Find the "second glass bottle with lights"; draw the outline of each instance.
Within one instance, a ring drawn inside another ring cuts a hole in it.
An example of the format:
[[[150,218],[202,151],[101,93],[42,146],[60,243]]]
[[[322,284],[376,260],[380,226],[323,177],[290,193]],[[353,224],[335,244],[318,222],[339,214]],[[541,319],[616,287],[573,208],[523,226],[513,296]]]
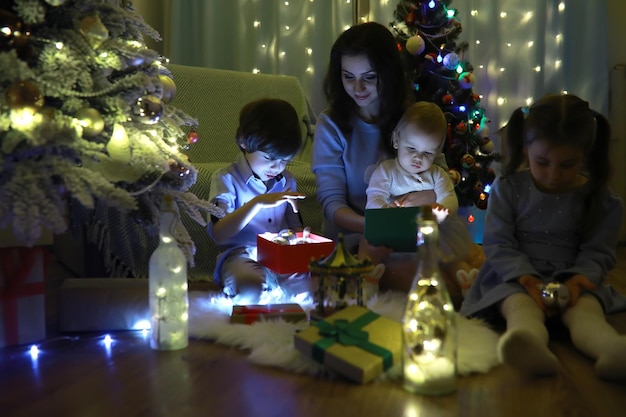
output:
[[[403,385],[406,390],[417,394],[434,395],[443,395],[456,391],[456,361],[457,349],[456,314],[449,294],[445,286],[439,263],[438,225],[429,206],[424,206],[418,218],[417,245],[418,267],[408,298],[402,324],[403,334]]]

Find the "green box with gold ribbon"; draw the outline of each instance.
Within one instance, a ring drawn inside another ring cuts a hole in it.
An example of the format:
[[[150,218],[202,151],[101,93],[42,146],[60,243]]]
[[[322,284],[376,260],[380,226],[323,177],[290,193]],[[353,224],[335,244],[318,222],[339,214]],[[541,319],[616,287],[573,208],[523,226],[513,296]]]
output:
[[[297,350],[334,371],[358,383],[367,383],[400,361],[402,344],[401,324],[365,308],[356,306],[350,306],[333,314],[321,321],[312,323],[310,327],[294,335],[294,343]]]

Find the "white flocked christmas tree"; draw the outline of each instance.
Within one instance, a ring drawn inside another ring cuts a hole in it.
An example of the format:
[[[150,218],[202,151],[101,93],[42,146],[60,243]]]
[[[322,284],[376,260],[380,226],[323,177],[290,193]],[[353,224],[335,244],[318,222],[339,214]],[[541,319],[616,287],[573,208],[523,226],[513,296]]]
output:
[[[165,65],[166,59],[145,45],[144,35],[158,40],[159,36],[134,10],[131,0],[8,0],[0,5],[0,153],[0,230],[10,227],[17,238],[26,246],[33,244],[44,228],[61,234],[80,219],[70,214],[69,207],[76,206],[88,210],[98,207],[126,212],[137,223],[156,234],[158,230],[158,209],[163,193],[171,194],[185,213],[202,224],[208,211],[215,215],[213,207],[199,199],[188,190],[196,182],[197,172],[184,153],[198,137],[193,130],[198,121],[169,104],[176,92],[176,86]],[[194,246],[185,227],[178,221],[177,238],[191,262]]]

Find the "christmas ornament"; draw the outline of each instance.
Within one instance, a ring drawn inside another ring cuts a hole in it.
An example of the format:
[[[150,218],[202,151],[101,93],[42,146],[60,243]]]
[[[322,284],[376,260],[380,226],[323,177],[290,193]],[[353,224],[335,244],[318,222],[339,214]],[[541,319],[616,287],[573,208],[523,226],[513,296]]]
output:
[[[406,43],[406,49],[410,54],[415,55],[419,55],[424,51],[425,47],[425,43],[422,37],[418,35],[414,35],[409,38]]]
[[[464,168],[469,169],[475,166],[475,158],[471,154],[467,153],[463,155],[461,160]]]
[[[458,66],[460,63],[460,59],[459,57],[456,53],[452,52],[444,56],[443,61],[443,63],[444,67],[450,70],[455,70]]]
[[[83,18],[79,25],[79,30],[81,33],[92,47],[92,48],[97,49],[102,43],[108,39],[109,35],[108,29],[104,25],[100,19],[99,15],[91,15]]]
[[[569,290],[565,285],[558,282],[549,282],[551,283],[537,285],[541,292],[542,300],[545,306],[550,310],[559,311],[565,308],[569,304],[570,298]]]
[[[162,74],[158,76],[162,86],[162,94],[161,99],[163,103],[169,103],[174,97],[176,93],[176,86],[173,79],[165,75]]]
[[[5,99],[8,106],[13,109],[19,109],[25,107],[30,107],[41,108],[45,102],[37,84],[31,81],[17,81],[10,85],[5,92]]]
[[[478,197],[475,203],[476,207],[482,210],[486,210],[488,203],[488,194],[481,192]]]
[[[99,111],[97,109],[89,107],[84,107],[76,112],[75,117],[79,122],[83,129],[83,136],[91,137],[99,135],[103,130],[105,126],[105,122]]]
[[[461,88],[466,89],[466,90],[471,89],[474,84],[475,80],[475,77],[473,73],[469,72],[462,72],[458,77],[458,81]]]
[[[46,3],[52,6],[57,7],[62,5],[67,1],[65,0],[45,0]]]
[[[129,162],[131,158],[130,141],[127,133],[123,126],[116,123],[115,125],[110,139],[106,146],[106,149],[109,155],[113,160],[125,163]]]
[[[453,96],[450,94],[445,94],[442,98],[442,104],[444,105],[448,105],[452,104],[453,100]]]
[[[187,135],[186,137],[187,141],[189,144],[193,144],[197,142],[199,140],[199,136],[197,132],[195,131],[190,131]]]
[[[483,138],[483,142],[480,146],[480,150],[484,153],[490,154],[494,151],[495,147],[494,143],[490,139],[486,137],[487,138]]]
[[[132,110],[136,120],[140,121],[147,124],[153,124],[157,122],[162,115],[163,109],[163,105],[160,99],[154,96],[149,95],[138,98],[137,101]]]

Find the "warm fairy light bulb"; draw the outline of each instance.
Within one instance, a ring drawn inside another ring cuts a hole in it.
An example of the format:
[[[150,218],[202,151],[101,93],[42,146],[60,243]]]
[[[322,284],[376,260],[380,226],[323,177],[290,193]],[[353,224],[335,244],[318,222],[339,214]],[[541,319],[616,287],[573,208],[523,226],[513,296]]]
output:
[[[567,95],[568,93],[568,91],[567,90],[563,90],[560,92],[564,95]]]
[[[533,16],[533,12],[531,11],[525,13],[523,19],[522,17],[522,22],[525,23],[531,20]]]
[[[527,45],[529,48],[533,46],[534,46],[534,41],[529,41],[527,44]]]
[[[503,67],[502,66],[499,70],[500,72],[504,72],[506,69]]]
[[[525,101],[526,105],[530,106],[533,102],[533,98],[532,97],[528,97]]]
[[[313,73],[313,68],[310,66],[309,65],[306,69],[306,72],[309,73]]]
[[[477,16],[478,14],[478,10],[474,10],[476,9],[472,10],[471,9],[470,14],[472,16]]]
[[[556,60],[555,63],[555,69],[560,69],[562,62],[561,60]]]
[[[479,45],[481,42],[481,41],[477,39],[476,41],[475,39],[475,44]]]
[[[22,130],[33,127],[41,123],[43,119],[42,115],[36,112],[34,108],[30,107],[21,107],[23,108],[15,109],[11,110],[11,126],[17,130]]]
[[[507,100],[502,97],[498,97],[497,100],[497,104],[500,105],[500,106],[505,104]]]
[[[254,27],[256,28],[260,27],[261,23],[260,21],[254,21],[253,24]]]
[[[63,42],[55,42],[55,45],[56,49],[60,50],[63,49],[64,45]]]
[[[501,12],[500,15],[501,18],[505,18],[507,17],[507,13],[505,12]]]
[[[507,47],[511,47],[513,45],[509,42],[507,42],[506,45]]]
[[[565,9],[565,4],[564,2],[560,2],[558,6],[558,10],[559,12],[563,12]]]
[[[281,51],[280,54],[281,57],[283,57],[287,54],[286,53],[285,51]]]
[[[555,39],[557,43],[560,43],[562,41],[562,37],[563,37],[561,33],[560,33],[556,35]]]
[[[541,72],[541,66],[537,66],[532,69],[536,72]]]
[[[305,49],[307,54],[308,55],[312,55],[312,50],[313,52],[312,48],[309,47]]]
[[[286,31],[290,30],[290,26],[289,25],[285,25],[285,29]]]
[[[289,6],[289,2],[287,1],[285,1],[284,4],[285,6]]]
[[[257,74],[261,72],[258,68],[254,68],[252,71],[252,73]]]

